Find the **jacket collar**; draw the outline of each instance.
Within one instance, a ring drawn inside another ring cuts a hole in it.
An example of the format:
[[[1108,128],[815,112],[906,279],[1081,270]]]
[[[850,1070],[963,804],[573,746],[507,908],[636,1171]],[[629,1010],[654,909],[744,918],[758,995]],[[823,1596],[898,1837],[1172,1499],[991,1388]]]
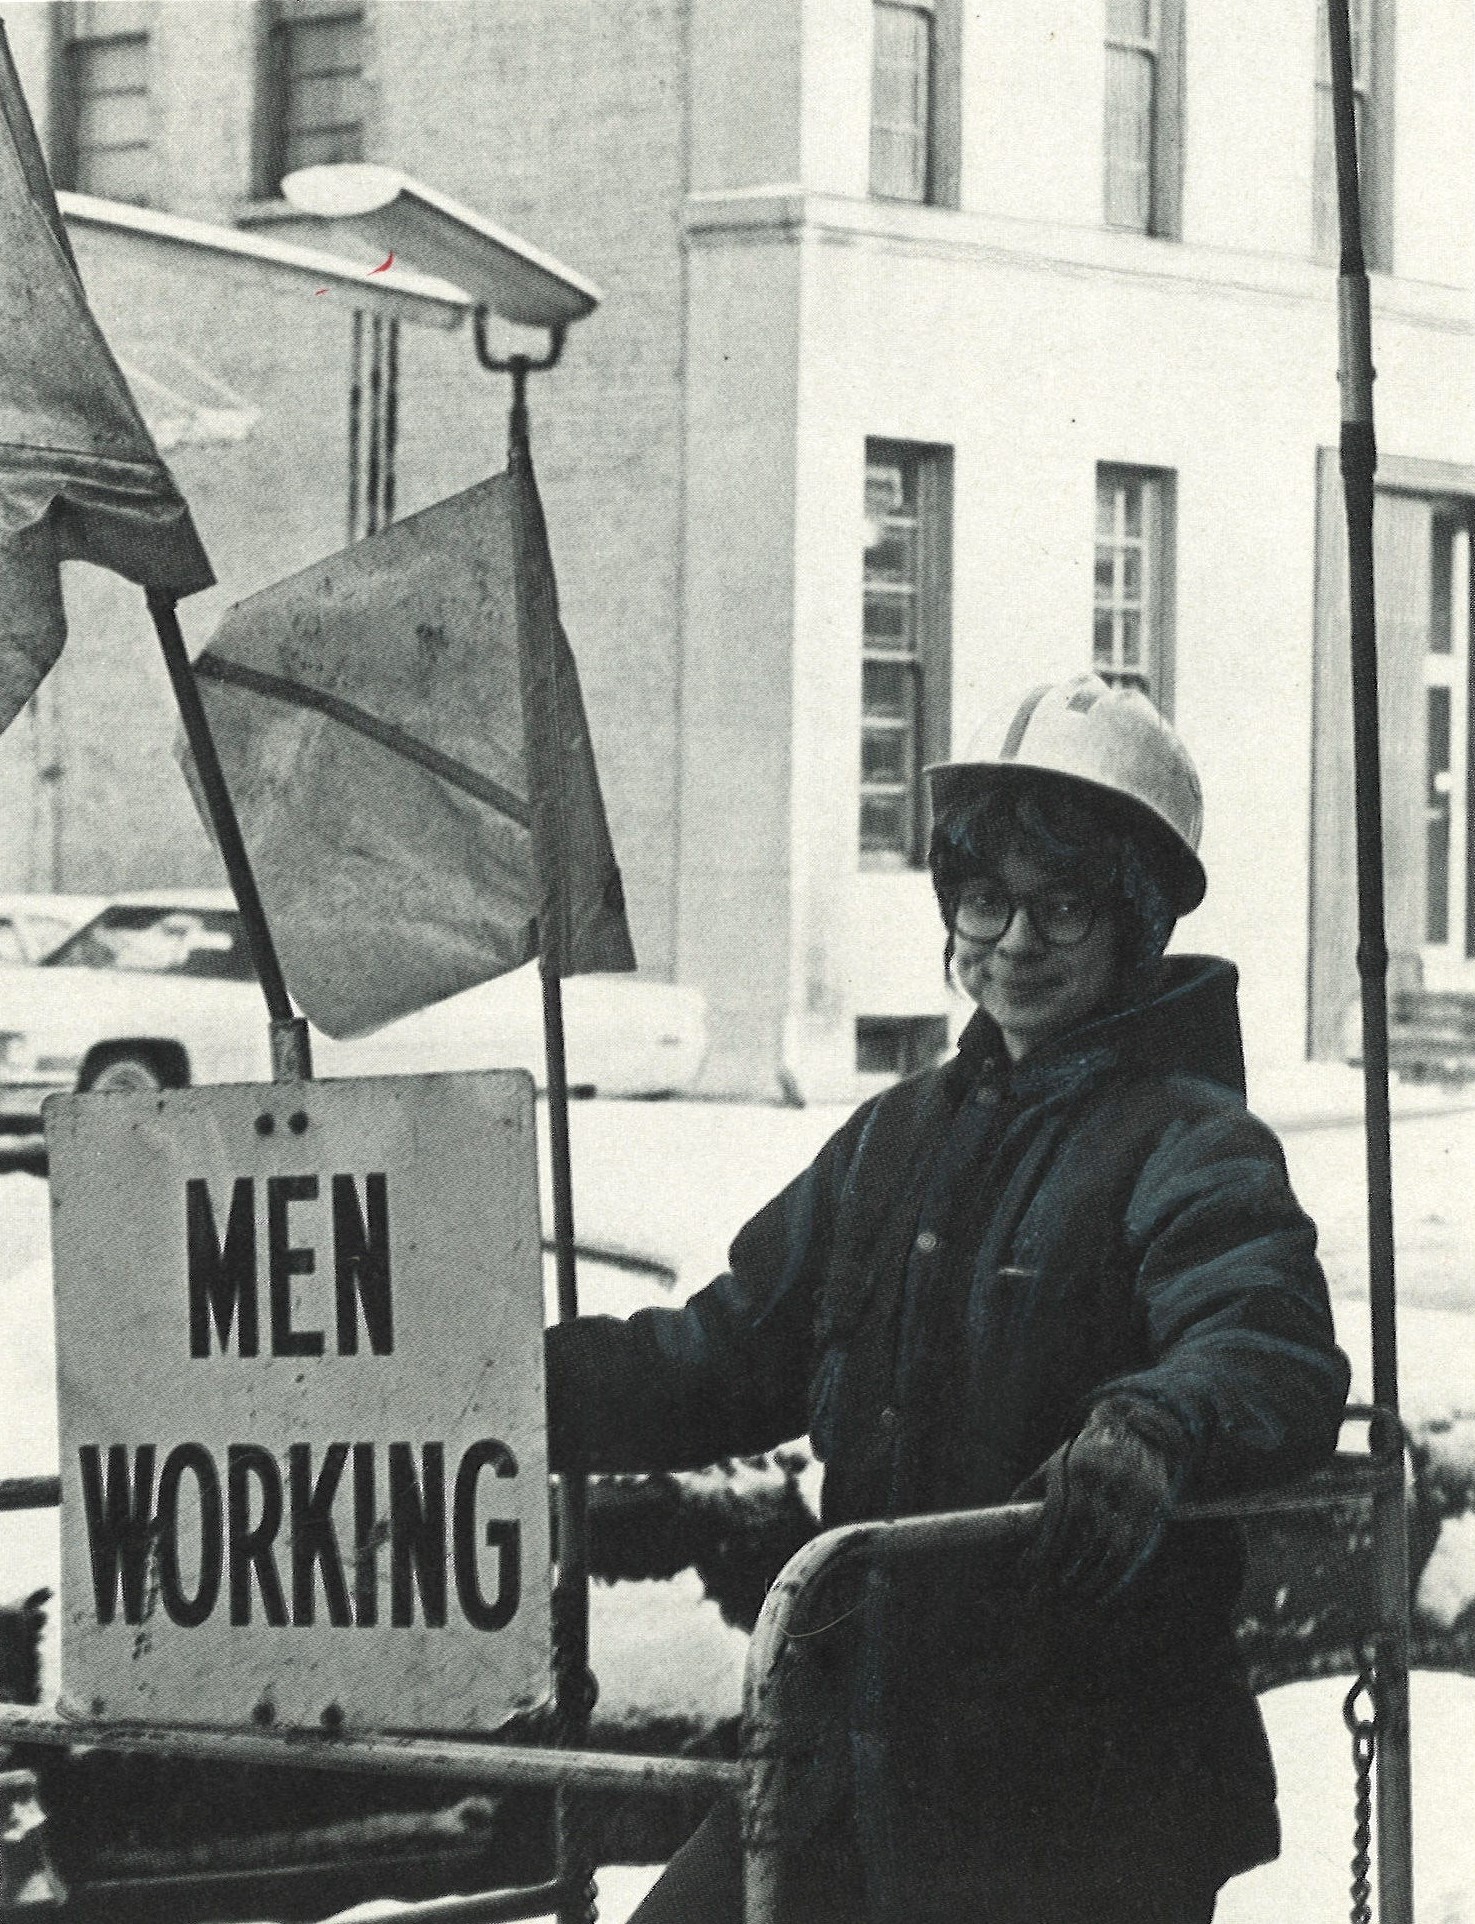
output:
[[[1066,1099],[1110,1072],[1184,1073],[1217,1082],[1243,1096],[1246,1087],[1237,1001],[1237,969],[1216,957],[1184,955],[1164,959],[1155,991],[1126,1008],[1109,1011],[1055,1038],[1017,1064],[1010,1063],[998,1026],[979,1008],[962,1031],[957,1054],[944,1072],[959,1092],[977,1082],[1026,1103]]]

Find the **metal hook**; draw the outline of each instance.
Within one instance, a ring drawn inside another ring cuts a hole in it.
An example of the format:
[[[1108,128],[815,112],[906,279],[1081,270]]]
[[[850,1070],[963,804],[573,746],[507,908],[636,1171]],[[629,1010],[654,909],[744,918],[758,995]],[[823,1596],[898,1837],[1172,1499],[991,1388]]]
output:
[[[529,373],[549,370],[556,365],[561,355],[567,330],[567,322],[552,323],[548,329],[548,348],[540,358],[517,352],[504,358],[492,354],[488,340],[488,310],[482,305],[474,311],[473,328],[476,353],[480,365],[489,372],[509,374],[512,380],[513,398],[509,421],[509,439],[512,446],[526,445],[528,437],[528,418],[526,400],[526,384]]]
[[[524,354],[514,354],[502,359],[493,355],[488,344],[489,311],[483,305],[474,311],[473,330],[478,361],[487,371],[512,373],[516,377],[520,371],[524,377],[528,372],[545,371],[555,366],[560,358],[567,331],[567,322],[552,323],[548,328],[549,344],[544,356],[535,358]]]
[[[1370,1737],[1377,1731],[1378,1711],[1377,1682],[1376,1666],[1366,1650],[1360,1653],[1358,1673],[1344,1700],[1342,1714],[1347,1730],[1355,1737]],[[1360,1702],[1366,1698],[1367,1714],[1360,1713]]]

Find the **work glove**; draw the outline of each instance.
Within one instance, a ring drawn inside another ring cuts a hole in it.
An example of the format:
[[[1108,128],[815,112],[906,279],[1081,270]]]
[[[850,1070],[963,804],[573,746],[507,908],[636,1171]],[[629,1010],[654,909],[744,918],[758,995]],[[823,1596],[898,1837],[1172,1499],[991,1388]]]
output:
[[[1029,1590],[1061,1592],[1083,1604],[1112,1602],[1140,1572],[1158,1546],[1186,1459],[1186,1436],[1169,1412],[1135,1398],[1108,1398],[1095,1407],[1080,1432],[1052,1456],[1015,1493],[1016,1501],[1043,1498],[1044,1508],[1036,1536],[1021,1560],[1021,1577]]]

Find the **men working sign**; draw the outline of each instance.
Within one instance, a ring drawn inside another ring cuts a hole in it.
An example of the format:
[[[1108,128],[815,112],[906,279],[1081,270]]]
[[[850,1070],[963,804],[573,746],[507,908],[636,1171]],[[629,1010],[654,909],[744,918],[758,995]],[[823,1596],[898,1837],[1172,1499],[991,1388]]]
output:
[[[542,1290],[531,1083],[519,1073],[173,1091],[161,1095],[58,1098],[46,1108],[52,1172],[63,1487],[63,1692],[87,1714],[180,1723],[459,1730],[492,1728],[548,1694],[548,1515],[541,1350]]]

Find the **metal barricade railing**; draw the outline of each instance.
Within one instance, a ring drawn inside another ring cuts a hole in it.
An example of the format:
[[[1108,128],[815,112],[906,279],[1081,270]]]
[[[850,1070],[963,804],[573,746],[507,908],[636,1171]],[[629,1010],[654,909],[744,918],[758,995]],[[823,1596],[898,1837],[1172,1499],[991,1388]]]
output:
[[[905,1559],[944,1548],[1006,1549],[1028,1535],[1042,1511],[1039,1503],[850,1524],[813,1539],[790,1560],[768,1593],[750,1648],[745,1681],[743,1766],[744,1770],[745,1924],[799,1924],[789,1886],[792,1857],[784,1842],[783,1806],[795,1775],[809,1759],[805,1747],[805,1655],[817,1630],[810,1613],[832,1612],[837,1577],[850,1566]],[[1372,1455],[1340,1455],[1332,1466],[1291,1486],[1242,1498],[1183,1506],[1178,1520],[1245,1519],[1364,1504],[1373,1509],[1374,1617],[1366,1640],[1375,1653],[1378,1704],[1377,1843],[1380,1924],[1413,1924],[1410,1776],[1408,1750],[1408,1582],[1404,1455],[1398,1421],[1370,1406],[1356,1406],[1347,1416],[1370,1424],[1380,1445]]]
[[[259,1733],[95,1722],[50,1714],[22,1706],[0,1705],[0,1744],[98,1748],[127,1755],[179,1758],[243,1767],[284,1768],[451,1782],[462,1788],[495,1786],[678,1795],[699,1791],[737,1791],[742,1781],[742,1766],[729,1760],[656,1756],[375,1735],[353,1738],[314,1732]],[[569,1884],[560,1881],[402,1907],[405,1918],[455,1918],[468,1924],[539,1917],[582,1899],[582,1879]]]
[[[896,1560],[946,1548],[1005,1549],[1029,1533],[1043,1506],[1029,1503],[860,1523],[821,1533],[791,1558],[770,1588],[751,1641],[745,1671],[742,1762],[381,1735],[353,1737],[321,1732],[202,1730],[72,1719],[23,1706],[0,1705],[0,1744],[75,1746],[250,1766],[297,1768],[450,1781],[464,1787],[497,1785],[669,1795],[705,1790],[742,1793],[746,1924],[798,1924],[789,1891],[782,1808],[806,1750],[805,1664],[816,1608],[827,1608],[837,1574],[857,1564]],[[1375,1664],[1377,1711],[1377,1858],[1380,1924],[1412,1924],[1411,1808],[1408,1745],[1408,1574],[1403,1437],[1395,1417],[1362,1405],[1347,1414],[1373,1426],[1372,1453],[1339,1455],[1334,1464],[1294,1485],[1242,1498],[1184,1506],[1180,1520],[1237,1519],[1368,1505],[1373,1515],[1374,1616],[1365,1639]],[[558,1881],[537,1886],[404,1905],[403,1917],[479,1923],[537,1917],[577,1899],[578,1892]],[[55,1506],[60,1500],[56,1478],[0,1481],[0,1511]]]

